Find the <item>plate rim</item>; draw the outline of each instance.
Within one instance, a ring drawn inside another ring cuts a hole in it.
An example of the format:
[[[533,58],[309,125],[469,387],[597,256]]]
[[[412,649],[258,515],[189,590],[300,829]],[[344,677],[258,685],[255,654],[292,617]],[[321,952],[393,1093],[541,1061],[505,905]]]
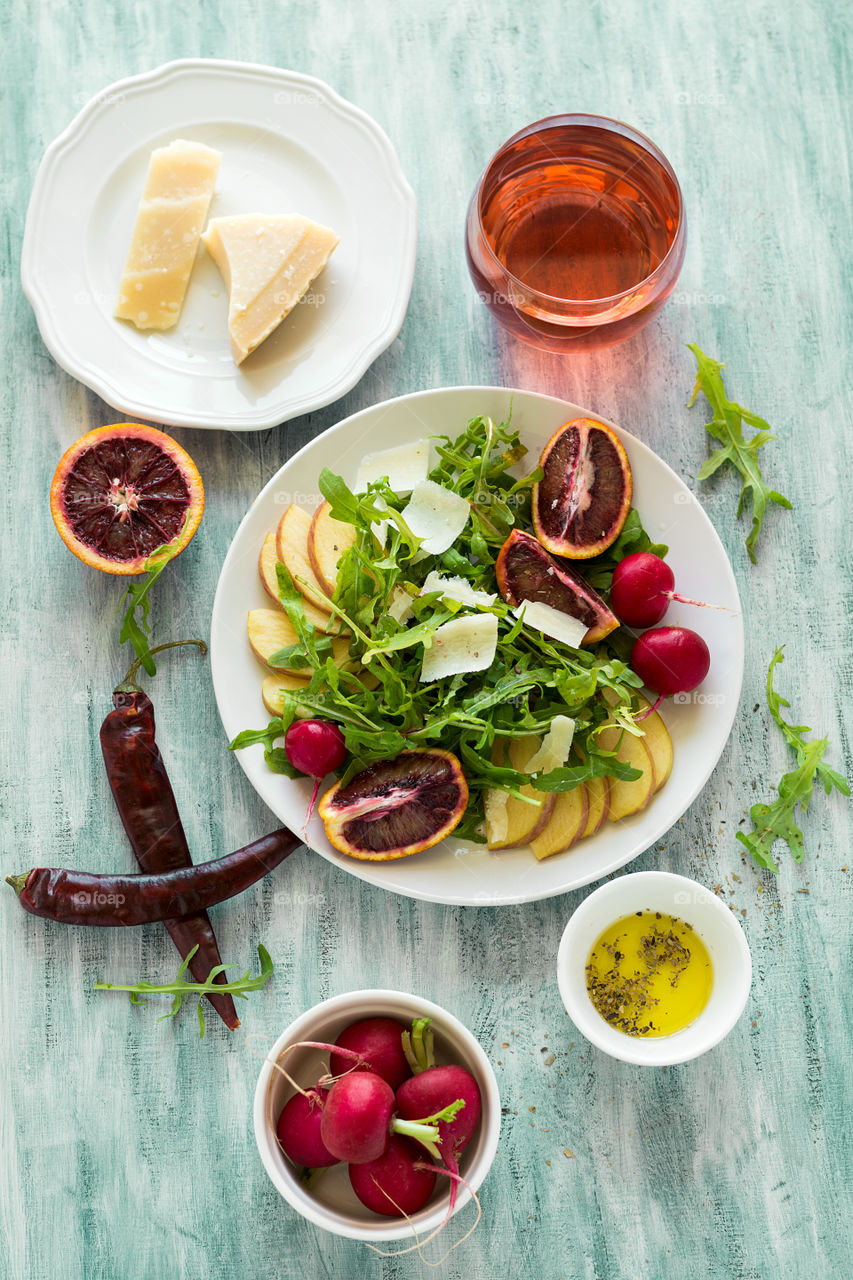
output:
[[[394,145],[381,125],[362,108],[346,99],[325,81],[306,73],[259,63],[213,58],[176,58],[149,70],[110,83],[91,97],[44,151],[34,178],[25,220],[20,265],[21,287],[33,310],[42,340],[59,367],[101,397],[113,409],[168,426],[243,432],[268,429],[331,404],[351,390],[400,333],[408,308],[416,264],[418,233],[416,196],[404,173]],[[231,416],[203,411],[183,412],[123,394],[106,369],[94,366],[82,355],[75,354],[58,332],[39,272],[37,222],[45,207],[55,164],[84,139],[99,112],[110,105],[110,98],[150,92],[184,76],[211,71],[256,83],[261,76],[278,84],[296,85],[317,92],[329,108],[358,122],[363,131],[376,142],[390,187],[398,193],[407,224],[396,293],[388,305],[384,327],[354,354],[353,358],[332,383],[272,408],[253,410],[247,406]]]
[[[221,567],[212,605],[210,627],[210,669],[215,699],[226,740],[230,741],[223,714],[215,637],[217,617],[224,594],[223,582],[240,535],[257,507],[280,481],[283,473],[321,440],[336,434],[366,414],[427,396],[467,393],[503,393],[510,397],[523,396],[580,411],[574,416],[589,416],[611,427],[634,448],[649,455],[689,497],[689,504],[695,508],[720,552],[723,569],[738,605],[736,641],[737,652],[736,695],[730,699],[730,711],[720,751],[709,767],[685,794],[679,813],[668,826],[654,829],[648,838],[643,837],[639,847],[626,856],[618,856],[602,870],[582,876],[569,887],[551,887],[541,891],[471,897],[435,893],[378,883],[370,873],[373,864],[315,848],[310,849],[335,867],[378,889],[412,899],[450,906],[497,907],[519,905],[560,896],[599,882],[634,861],[678,823],[705,787],[730,740],[735,717],[742,696],[745,659],[745,628],[740,593],[729,556],[715,527],[699,501],[675,470],[648,445],[630,432],[598,414],[561,397],[516,387],[468,384],[422,389],[368,405],[320,432],[293,454],[273,475],[251,502],[233,535]],[[238,763],[259,800],[278,816],[257,789],[241,752],[236,752]]]

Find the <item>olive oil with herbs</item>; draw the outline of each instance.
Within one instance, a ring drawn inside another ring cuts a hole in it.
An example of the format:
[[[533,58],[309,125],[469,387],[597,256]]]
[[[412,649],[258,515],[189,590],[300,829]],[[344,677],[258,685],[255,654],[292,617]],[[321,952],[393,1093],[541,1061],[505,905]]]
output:
[[[611,1026],[631,1036],[652,1038],[670,1035],[689,1026],[707,1005],[713,982],[713,967],[707,947],[689,923],[665,913],[642,911],[619,919],[602,933],[591,949],[586,968],[587,988],[594,1007]]]

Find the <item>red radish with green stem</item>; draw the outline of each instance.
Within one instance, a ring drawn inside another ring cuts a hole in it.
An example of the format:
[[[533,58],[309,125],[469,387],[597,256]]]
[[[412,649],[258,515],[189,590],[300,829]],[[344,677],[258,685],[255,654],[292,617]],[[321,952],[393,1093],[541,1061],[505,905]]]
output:
[[[320,1130],[324,1100],[319,1088],[295,1093],[285,1105],[279,1117],[276,1131],[279,1143],[286,1155],[298,1165],[311,1169],[331,1166],[338,1163],[338,1158],[329,1152],[322,1140]]]
[[[464,1068],[456,1065],[442,1066],[431,1066],[415,1075],[401,1085],[396,1094],[396,1106],[398,1114],[403,1120],[413,1120],[418,1116],[428,1115],[438,1125],[438,1151],[434,1152],[452,1174],[458,1174],[458,1159],[471,1140],[481,1117],[481,1096],[479,1087],[473,1075]],[[455,1180],[450,1195],[451,1212],[456,1200],[457,1185]],[[451,1115],[446,1114],[449,1109],[449,1103],[455,1108]]]
[[[638,552],[627,556],[618,563],[614,571],[610,589],[610,605],[622,623],[632,627],[642,628],[654,626],[664,617],[672,601],[702,607],[719,608],[674,592],[675,577],[671,568],[658,556],[650,552]]]
[[[647,688],[660,695],[655,708],[663,697],[690,692],[704,680],[710,668],[710,652],[706,643],[696,632],[683,627],[667,627],[650,630],[639,637],[632,648],[630,664]]]
[[[403,1038],[408,1035],[406,1025],[390,1017],[375,1017],[360,1020],[350,1025],[337,1037],[336,1044],[358,1054],[366,1063],[368,1068],[381,1077],[394,1089],[410,1076],[411,1070],[403,1045]],[[330,1062],[330,1071],[333,1076],[341,1075],[351,1065],[343,1055],[333,1053]]]
[[[312,815],[321,781],[329,773],[341,768],[348,755],[344,737],[339,727],[330,721],[318,719],[295,720],[288,728],[285,735],[285,753],[291,765],[314,779],[314,786],[306,818],[306,825]]]
[[[386,1151],[392,1131],[413,1138],[437,1158],[442,1158],[437,1145],[441,1140],[441,1124],[450,1122],[466,1104],[464,1098],[447,1099],[435,1112],[425,1116],[395,1116],[395,1093],[386,1082],[372,1072],[354,1071],[338,1079],[329,1090],[323,1108],[320,1131],[323,1142],[329,1151],[339,1159],[355,1164],[376,1160]]]
[[[394,1134],[390,1138],[386,1151],[376,1160],[349,1166],[349,1175],[352,1188],[361,1203],[376,1213],[388,1217],[409,1216],[423,1207],[434,1191],[436,1180],[436,1171],[424,1161],[422,1149],[409,1138]]]

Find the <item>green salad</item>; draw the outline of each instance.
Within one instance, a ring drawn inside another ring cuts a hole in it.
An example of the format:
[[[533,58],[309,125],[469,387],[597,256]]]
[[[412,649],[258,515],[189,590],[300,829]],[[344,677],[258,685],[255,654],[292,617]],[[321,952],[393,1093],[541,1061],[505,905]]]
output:
[[[386,477],[368,482],[364,492],[354,493],[332,469],[324,468],[318,482],[334,519],[353,526],[356,540],[339,561],[336,593],[325,602],[350,638],[348,663],[342,668],[332,660],[332,638],[316,630],[306,619],[303,596],[284,563],[277,563],[279,598],[298,640],[270,658],[271,665],[305,672],[307,688],[281,691],[283,712],[262,729],[242,731],[231,744],[232,750],[262,743],[270,770],[298,777],[280,742],[293,720],[312,715],[338,724],[350,755],[341,774],[344,783],[374,762],[391,760],[410,748],[441,748],[459,759],[469,787],[468,806],[455,834],[472,841],[484,841],[484,793],[493,788],[516,794],[527,783],[544,792],[565,792],[599,776],[631,781],[640,773],[598,744],[601,729],[615,723],[629,733],[643,734],[634,723],[641,681],[626,663],[632,640],[620,628],[588,649],[571,647],[533,628],[499,596],[495,565],[500,549],[514,529],[531,530],[531,489],[542,473],[537,468],[517,478],[527,451],[509,422],[497,425],[488,417],[476,417],[458,437],[431,437],[434,461],[428,479],[466,500],[470,513],[452,545],[438,554],[427,554],[404,516],[410,496],[393,491]],[[489,668],[423,680],[424,659],[437,630],[456,617],[488,613],[497,619],[498,640]],[[575,721],[571,752],[564,766],[529,775],[493,761],[495,740],[547,734],[557,716]],[[604,554],[579,564],[584,579],[606,598],[615,565],[626,555],[643,550],[665,556],[667,548],[652,543],[633,507],[617,539]],[[424,587],[430,575],[460,579],[494,600],[472,604]]]

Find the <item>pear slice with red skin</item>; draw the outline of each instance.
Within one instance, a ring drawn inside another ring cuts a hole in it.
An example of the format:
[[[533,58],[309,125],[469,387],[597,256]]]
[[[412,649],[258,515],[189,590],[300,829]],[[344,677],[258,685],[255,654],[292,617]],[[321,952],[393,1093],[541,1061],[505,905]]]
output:
[[[615,725],[602,731],[597,738],[601,750],[616,751],[616,758],[640,771],[640,778],[630,781],[610,778],[610,806],[607,817],[611,821],[619,821],[645,808],[655,791],[655,773],[653,760],[644,740],[626,732],[619,726]]]
[[[535,535],[546,549],[557,555],[571,559],[587,559],[600,554],[616,540],[624,525],[630,510],[633,491],[632,473],[625,449],[613,429],[594,419],[582,418],[565,423],[552,437],[539,458],[544,477],[533,485],[532,510]]]
[[[331,517],[331,505],[325,500],[313,515],[308,538],[308,553],[312,569],[323,591],[331,597],[335,591],[339,561],[343,555],[355,542],[357,535],[354,526]]]
[[[330,611],[321,594],[321,588],[310,562],[308,544],[312,518],[300,505],[293,503],[287,507],[280,520],[276,532],[276,546],[278,559],[286,566],[297,588],[303,596],[327,615]]]
[[[582,839],[597,833],[606,821],[609,812],[611,780],[607,777],[599,777],[588,780],[586,784],[588,803],[588,808],[585,826],[579,838]]]
[[[586,785],[582,783],[570,791],[556,795],[550,820],[541,833],[529,842],[537,860],[568,851],[582,835],[586,825],[588,809],[588,797]]]
[[[289,619],[283,610],[257,609],[248,612],[247,629],[250,646],[255,655],[267,669],[274,672],[283,671],[298,677],[311,677],[311,667],[298,667],[274,666],[271,660],[279,650],[297,643],[298,636]],[[335,637],[332,642],[332,656],[336,666],[343,667],[349,662],[349,637]]]
[[[513,607],[525,600],[544,603],[584,623],[588,629],[581,643],[585,646],[602,639],[618,627],[619,621],[599,594],[585,581],[571,564],[551,554],[531,534],[515,529],[500,549],[495,568],[498,586],[502,598]]]
[[[516,848],[530,844],[544,829],[550,819],[556,800],[556,795],[537,791],[530,783],[519,787],[520,795],[530,798],[526,801],[500,791],[487,791],[485,796],[486,824],[488,847],[493,850]],[[541,737],[530,735],[523,738],[510,740],[508,752],[510,766],[520,772],[526,772],[528,764],[543,743]],[[492,762],[501,766],[504,761],[505,743],[501,738],[494,743]]]
[[[271,532],[266,535],[259,557],[258,568],[260,580],[265,591],[277,607],[284,611],[278,596],[278,581],[276,571],[277,564],[281,562],[278,552],[275,532]],[[334,619],[326,612],[320,609],[307,598],[303,596],[303,605],[306,621],[317,630],[324,633],[337,633],[340,629],[340,619]]]
[[[655,774],[655,793],[661,789],[670,776],[674,757],[672,741],[663,719],[657,711],[650,711],[650,702],[642,695],[638,695],[640,710],[639,726],[646,732],[644,742],[654,762]]]

